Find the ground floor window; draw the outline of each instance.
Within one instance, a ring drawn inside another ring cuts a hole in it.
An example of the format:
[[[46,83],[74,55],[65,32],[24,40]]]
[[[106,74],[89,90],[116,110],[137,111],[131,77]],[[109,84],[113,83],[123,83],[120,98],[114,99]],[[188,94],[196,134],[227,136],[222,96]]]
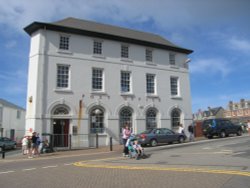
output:
[[[156,128],[157,126],[157,113],[155,109],[151,108],[147,110],[146,115],[146,129]]]
[[[120,127],[120,133],[122,133],[122,129],[123,129],[125,124],[127,124],[131,127],[129,128],[132,128],[132,109],[131,109],[127,107],[126,107],[122,109],[121,110],[119,115]]]
[[[100,108],[95,108],[91,111],[90,116],[90,133],[104,133],[104,111]]]
[[[181,113],[179,109],[173,109],[171,113],[172,127],[173,129],[177,129],[180,123],[180,113]]]

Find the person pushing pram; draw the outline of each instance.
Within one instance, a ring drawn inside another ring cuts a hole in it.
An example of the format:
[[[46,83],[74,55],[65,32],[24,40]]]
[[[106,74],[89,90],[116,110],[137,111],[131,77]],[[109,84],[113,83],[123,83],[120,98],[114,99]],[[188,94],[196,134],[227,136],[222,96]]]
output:
[[[127,141],[126,146],[128,147],[129,155],[130,158],[134,158],[138,160],[141,158],[146,158],[146,155],[145,155],[143,147],[139,144],[137,139],[136,139],[135,135],[132,134]]]

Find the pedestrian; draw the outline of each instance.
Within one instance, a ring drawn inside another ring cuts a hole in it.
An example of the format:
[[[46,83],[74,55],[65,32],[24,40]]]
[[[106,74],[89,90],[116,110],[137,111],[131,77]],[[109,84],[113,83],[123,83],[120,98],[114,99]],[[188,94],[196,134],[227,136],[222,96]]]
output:
[[[181,124],[179,124],[179,128],[178,128],[177,132],[181,134],[185,134],[184,131],[183,125]]]
[[[250,120],[249,118],[247,125],[249,136],[250,134]]]
[[[26,135],[25,135],[22,140],[22,154],[24,155],[28,154],[28,140]]]
[[[36,145],[36,149],[37,151],[36,152],[39,157],[41,152],[41,150],[40,152],[41,149],[40,144],[41,146],[41,139],[39,135],[39,133],[37,133],[36,137],[37,135]]]
[[[27,152],[28,158],[32,158],[32,141],[30,136],[27,137],[28,142],[27,147]]]
[[[194,128],[193,124],[190,124],[188,127],[189,137],[189,141],[192,142],[194,141]]]
[[[123,151],[123,156],[127,156],[129,155],[128,148],[126,145],[127,141],[131,134],[131,131],[128,123],[125,123],[123,130],[122,128],[122,132],[123,146],[124,146]]]
[[[37,141],[37,137],[36,132],[33,132],[32,135],[31,142],[32,140],[31,145],[32,152],[32,156],[33,158],[36,154],[37,156],[38,150]]]

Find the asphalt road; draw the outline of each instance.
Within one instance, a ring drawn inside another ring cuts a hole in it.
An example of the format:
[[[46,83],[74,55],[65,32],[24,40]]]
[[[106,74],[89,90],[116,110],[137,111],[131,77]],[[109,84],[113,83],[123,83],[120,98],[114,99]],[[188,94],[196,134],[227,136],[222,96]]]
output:
[[[147,147],[145,150],[149,157],[145,159],[138,160],[121,157],[121,154],[119,150],[111,152],[96,150],[90,151],[79,151],[74,153],[56,154],[49,156],[43,156],[39,158],[29,159],[17,156],[4,160],[0,160],[0,188],[30,187],[34,187],[38,188],[43,187],[73,187],[90,188],[137,187],[150,188],[154,187],[175,188],[181,187],[182,188],[189,187],[196,188],[250,188],[250,137],[246,136],[241,137],[232,137],[224,139],[216,139],[184,144],[167,145],[153,148]]]

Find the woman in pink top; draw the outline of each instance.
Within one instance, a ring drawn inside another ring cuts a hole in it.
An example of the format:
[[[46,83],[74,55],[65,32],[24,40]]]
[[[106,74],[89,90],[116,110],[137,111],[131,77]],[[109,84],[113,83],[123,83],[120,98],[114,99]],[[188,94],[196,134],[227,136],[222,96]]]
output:
[[[128,146],[127,148],[126,143],[131,134],[131,131],[128,124],[126,123],[124,127],[126,127],[122,129],[122,136],[124,148],[123,150],[123,154],[124,156],[128,156]]]

